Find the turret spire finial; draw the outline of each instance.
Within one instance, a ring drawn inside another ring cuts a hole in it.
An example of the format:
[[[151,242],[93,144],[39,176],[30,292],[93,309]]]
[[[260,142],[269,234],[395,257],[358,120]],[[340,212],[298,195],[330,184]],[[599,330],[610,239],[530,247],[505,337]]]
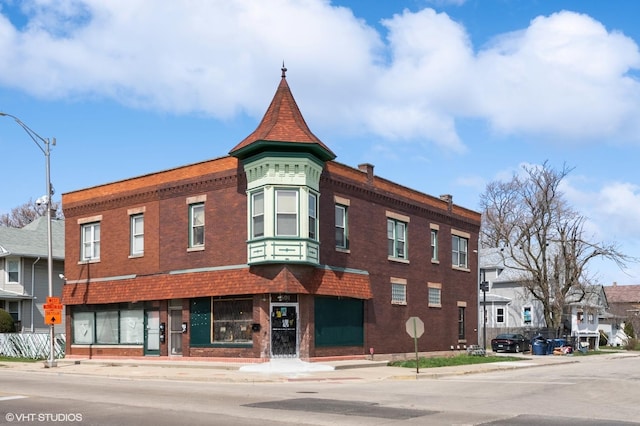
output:
[[[283,60],[282,68],[281,69],[282,73],[281,77],[284,78],[286,78],[287,67],[286,69],[285,64]]]

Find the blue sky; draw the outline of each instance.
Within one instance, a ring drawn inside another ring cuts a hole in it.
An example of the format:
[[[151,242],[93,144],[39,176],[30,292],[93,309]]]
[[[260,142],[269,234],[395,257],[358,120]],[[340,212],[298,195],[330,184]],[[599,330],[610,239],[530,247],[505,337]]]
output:
[[[571,205],[589,219],[587,231],[594,241],[616,242],[624,253],[640,258],[640,25],[640,1],[399,0],[379,1],[272,0],[263,2],[232,0],[189,1],[157,0],[0,0],[0,110],[17,116],[42,137],[58,139],[51,152],[51,177],[57,201],[63,193],[223,156],[256,127],[276,89],[284,60],[289,84],[311,130],[338,155],[337,161],[355,167],[364,161],[375,165],[375,174],[432,195],[452,194],[455,203],[478,210],[480,195],[489,181],[508,178],[524,165],[547,163],[558,170],[565,165],[573,168],[562,189]],[[0,117],[0,214],[45,193],[44,156],[18,125]],[[595,263],[592,270],[603,284],[640,284],[640,264],[631,263],[625,272],[608,263]]]

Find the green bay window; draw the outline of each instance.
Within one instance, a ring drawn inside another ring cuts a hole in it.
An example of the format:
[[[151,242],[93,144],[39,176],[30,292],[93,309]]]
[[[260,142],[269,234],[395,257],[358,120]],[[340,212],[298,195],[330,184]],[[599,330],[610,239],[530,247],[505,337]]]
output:
[[[252,194],[251,199],[251,237],[255,238],[264,237],[264,221],[265,217],[264,200],[264,192],[260,191]]]
[[[276,236],[298,236],[298,190],[281,189],[276,191]]]
[[[313,240],[317,240],[317,198],[316,194],[310,193],[308,199],[308,218],[309,238]]]

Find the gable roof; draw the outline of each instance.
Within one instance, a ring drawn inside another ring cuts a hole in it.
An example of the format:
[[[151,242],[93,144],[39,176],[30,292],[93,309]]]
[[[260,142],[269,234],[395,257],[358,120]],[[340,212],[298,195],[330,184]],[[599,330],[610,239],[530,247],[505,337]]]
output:
[[[44,257],[48,256],[48,240],[47,217],[39,217],[29,224],[21,228],[0,227],[0,257],[12,256],[29,257]],[[52,255],[54,259],[60,260],[64,260],[64,220],[52,219]]]
[[[640,303],[640,285],[615,285],[603,287],[608,300],[611,303]]]
[[[335,159],[336,155],[316,136],[311,132],[302,115],[292,94],[286,79],[286,69],[283,65],[281,80],[271,103],[257,128],[248,136],[231,150],[228,154],[242,159],[264,149],[282,148],[288,150],[302,150],[311,151],[319,158],[324,161]]]
[[[482,248],[479,252],[479,268],[485,270],[492,270],[494,269],[498,271],[496,278],[494,278],[493,283],[515,283],[523,280],[526,272],[522,270],[509,265],[509,264],[514,265],[513,261],[510,262],[511,256],[509,252],[501,248]]]

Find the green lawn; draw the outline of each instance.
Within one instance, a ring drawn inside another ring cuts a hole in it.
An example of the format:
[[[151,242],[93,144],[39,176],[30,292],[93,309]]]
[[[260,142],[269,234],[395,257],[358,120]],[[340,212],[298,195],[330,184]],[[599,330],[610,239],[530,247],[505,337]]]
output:
[[[520,361],[526,358],[521,357],[509,356],[496,356],[492,355],[482,356],[476,356],[464,354],[446,357],[425,357],[419,358],[419,368],[430,368],[476,364],[511,361]],[[415,358],[410,360],[396,361],[389,362],[388,366],[393,366],[411,368],[416,368],[416,362]]]
[[[0,356],[0,362],[33,362],[42,361],[42,359],[22,358],[8,357],[4,356]]]

